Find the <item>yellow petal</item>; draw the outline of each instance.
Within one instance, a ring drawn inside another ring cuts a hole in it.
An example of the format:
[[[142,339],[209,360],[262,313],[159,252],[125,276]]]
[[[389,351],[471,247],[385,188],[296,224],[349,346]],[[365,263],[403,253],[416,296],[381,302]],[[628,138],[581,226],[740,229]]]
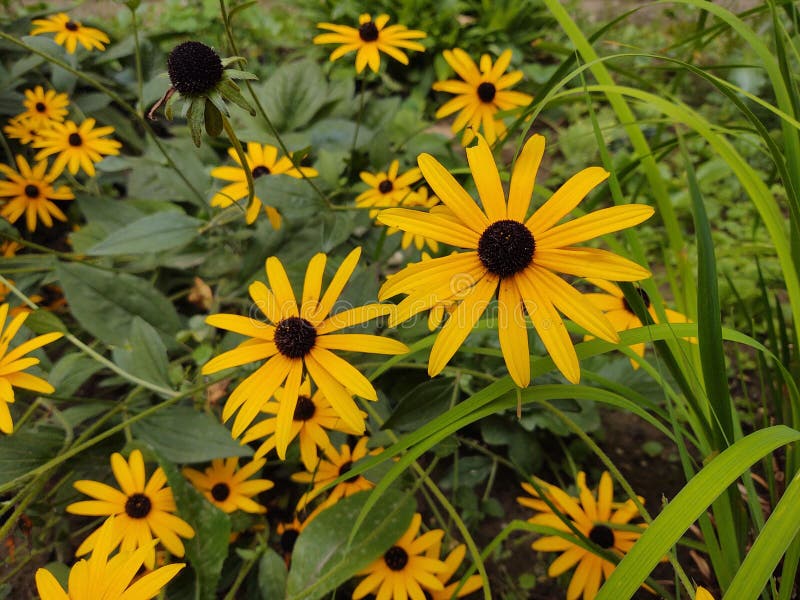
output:
[[[559,221],[578,205],[590,191],[609,176],[608,172],[600,167],[589,167],[574,175],[557,190],[546,203],[539,208],[528,220],[526,224],[536,238]]]
[[[418,158],[418,164],[426,180],[437,196],[451,209],[464,225],[480,234],[488,227],[489,221],[474,200],[442,165],[429,154],[423,153]]]
[[[293,316],[298,316],[297,302],[286,272],[283,266],[277,257],[273,256],[267,259],[266,264],[266,271],[269,282],[276,299],[278,311],[280,312],[281,318],[287,318]]]
[[[654,208],[645,205],[631,204],[632,205],[616,206],[595,211],[574,220],[552,228],[546,231],[536,238],[537,249],[565,247],[639,224],[654,214]]]
[[[528,332],[526,319],[523,312],[523,304],[516,286],[512,278],[505,278],[500,281],[498,296],[498,329],[500,345],[507,367],[512,378],[518,387],[527,387],[530,382],[530,354],[528,342]]]
[[[491,222],[507,219],[505,198],[500,178],[490,146],[479,133],[477,145],[467,148],[466,152],[470,168],[485,212]]]
[[[527,214],[534,187],[536,177],[545,149],[545,138],[537,133],[527,140],[514,166],[510,184],[507,213],[509,219],[523,222]]]

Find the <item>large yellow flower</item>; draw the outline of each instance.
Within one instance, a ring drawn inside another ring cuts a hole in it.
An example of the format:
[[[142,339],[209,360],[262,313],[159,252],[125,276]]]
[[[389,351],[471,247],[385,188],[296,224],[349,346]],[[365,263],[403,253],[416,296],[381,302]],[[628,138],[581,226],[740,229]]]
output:
[[[365,171],[360,173],[360,177],[370,188],[357,196],[355,200],[357,206],[363,208],[369,207],[386,208],[400,205],[403,200],[408,198],[414,193],[410,186],[421,178],[421,171],[415,167],[399,175],[399,161],[393,160],[386,172],[370,173]],[[374,218],[378,211],[370,211],[370,217]]]
[[[416,30],[409,30],[406,26],[398,25],[386,26],[391,17],[382,13],[373,21],[369,14],[360,14],[358,28],[330,23],[318,23],[318,28],[334,32],[317,35],[313,40],[313,44],[342,44],[330,54],[330,60],[333,61],[353,51],[357,51],[356,60],[356,70],[360,74],[368,64],[374,73],[380,69],[380,52],[385,53],[405,65],[409,63],[407,55],[400,48],[422,52],[426,49],[421,44],[410,40],[426,38],[426,33]]]
[[[271,257],[265,262],[270,288],[258,280],[249,287],[250,296],[270,323],[265,323],[254,318],[230,314],[211,315],[205,320],[210,325],[238,333],[250,338],[235,348],[214,358],[202,367],[203,375],[257,361],[268,360],[238,385],[225,404],[222,416],[225,422],[239,409],[232,427],[233,438],[238,438],[255,418],[265,403],[285,381],[285,385],[277,417],[275,437],[278,456],[284,460],[291,435],[293,418],[305,370],[348,427],[360,433],[364,431],[364,420],[351,394],[377,401],[376,391],[368,379],[355,368],[331,351],[338,350],[384,354],[403,354],[409,350],[403,343],[376,335],[336,332],[392,312],[392,307],[375,303],[330,314],[357,264],[362,249],[356,247],[343,261],[322,296],[322,281],[327,258],[323,253],[316,254],[308,264],[301,299],[297,301],[285,270],[277,257]]]
[[[254,180],[262,176],[283,174],[294,178],[311,177],[316,177],[318,173],[315,169],[307,167],[295,168],[288,157],[278,157],[278,148],[267,144],[263,145],[255,142],[248,142],[246,155],[247,167],[250,171]],[[237,163],[238,167],[224,166],[214,168],[211,172],[212,177],[232,182],[215,193],[211,200],[211,206],[225,208],[248,196],[248,188],[246,174],[236,151],[231,147],[228,151],[231,158]],[[258,197],[254,197],[253,202],[246,209],[246,221],[249,225],[256,220],[262,206],[262,202]],[[270,206],[264,205],[265,212],[274,229],[278,229],[281,225],[281,217],[277,210]]]
[[[420,514],[416,512],[408,529],[383,556],[358,574],[368,576],[359,583],[352,595],[353,600],[358,600],[377,590],[376,600],[426,600],[426,592],[441,592],[445,589],[443,583],[436,575],[447,571],[447,565],[440,560],[424,554],[427,550],[441,541],[445,531],[439,529],[431,530],[417,537],[421,526],[422,519]]]
[[[455,134],[470,125],[464,132],[462,142],[465,146],[472,141],[476,132],[481,129],[488,142],[492,144],[505,136],[506,128],[502,120],[494,118],[498,112],[526,106],[533,100],[532,96],[509,89],[521,80],[523,75],[521,71],[512,71],[506,74],[513,53],[509,50],[504,51],[493,65],[489,54],[482,55],[479,68],[465,51],[456,48],[450,51],[445,50],[443,54],[444,58],[462,80],[447,80],[434,83],[432,89],[457,95],[436,111],[436,118],[444,118],[461,111],[452,124],[452,130]]]
[[[352,435],[360,435],[361,432],[348,427],[319,390],[312,395],[311,390],[310,379],[306,377],[300,387],[297,401],[292,418],[290,442],[298,436],[302,461],[307,470],[314,471],[318,462],[317,447],[324,450],[332,446],[326,430],[337,430]],[[275,393],[275,401],[270,400],[261,408],[262,412],[273,415],[258,422],[245,431],[241,441],[246,444],[260,438],[266,438],[255,453],[254,458],[260,458],[266,455],[276,447],[277,416],[286,391],[280,387]],[[367,414],[361,411],[361,417],[366,418]]]
[[[613,483],[609,472],[602,473],[596,497],[587,487],[584,472],[579,472],[576,480],[580,498],[574,498],[555,486],[548,486],[546,492],[579,532],[596,545],[621,557],[630,550],[643,531],[617,530],[613,525],[626,525],[640,513],[632,499],[618,505],[613,502]],[[567,538],[556,536],[545,536],[533,542],[532,548],[537,551],[562,553],[548,568],[549,577],[557,577],[577,564],[567,591],[567,600],[575,600],[583,593],[583,600],[592,600],[596,595],[603,577],[608,578],[615,568],[614,563]],[[552,528],[574,536],[572,529],[557,515],[548,509],[528,519],[532,523]]]
[[[57,154],[53,168],[60,173],[66,167],[74,176],[81,167],[88,176],[95,176],[94,164],[102,160],[104,155],[118,155],[122,144],[116,140],[103,138],[114,132],[114,128],[110,126],[94,128],[96,121],[92,118],[87,118],[79,126],[70,120],[64,123],[51,123],[50,128],[41,131],[38,140],[34,142],[34,147],[42,149],[36,154],[36,160],[40,160],[53,154]]]
[[[24,342],[13,349],[9,349],[10,343],[16,335],[26,319],[29,313],[23,312],[15,315],[6,328],[6,321],[9,314],[9,304],[5,303],[0,306],[0,431],[7,434],[11,434],[13,430],[13,422],[8,406],[15,401],[14,387],[30,390],[42,394],[50,394],[55,391],[52,385],[40,378],[22,371],[40,363],[39,358],[25,357],[26,354],[62,337],[63,333],[55,332],[41,335]]]
[[[431,352],[428,371],[432,377],[440,372],[458,349],[497,292],[497,322],[501,349],[513,381],[522,388],[530,384],[530,358],[526,312],[559,370],[572,382],[580,381],[579,361],[558,310],[594,335],[616,343],[618,335],[603,313],[555,273],[629,281],[650,277],[650,272],[635,263],[602,249],[576,247],[575,244],[640,223],[653,214],[652,207],[640,205],[617,206],[599,210],[569,222],[557,225],[593,188],[608,177],[608,172],[598,166],[584,169],[559,188],[545,204],[527,218],[535,176],[544,151],[544,137],[536,135],[527,141],[518,159],[511,178],[508,202],[487,140],[479,135],[477,145],[466,150],[472,174],[483,205],[483,211],[442,165],[426,153],[417,159],[425,179],[445,205],[443,210],[424,212],[395,207],[381,212],[378,221],[467,250],[414,264],[392,276],[381,288],[379,298],[383,300],[399,294],[407,294],[390,319],[390,324],[400,323],[416,314],[453,299],[461,299],[437,337]]]
[[[180,537],[191,538],[196,534],[190,525],[174,514],[177,510],[171,488],[165,486],[167,480],[163,469],[158,467],[147,482],[142,452],[133,450],[127,462],[118,452],[111,455],[111,468],[122,491],[104,483],[90,480],[79,480],[74,483],[75,489],[95,499],[71,503],[66,510],[72,514],[90,516],[116,516],[111,539],[112,549],[121,544],[121,552],[130,552],[137,548],[146,548],[144,563],[148,569],[153,569],[155,562],[155,550],[152,541],[154,536],[159,538],[162,545],[172,554],[179,557],[184,556],[185,550]],[[76,552],[76,556],[81,556],[97,548],[103,530],[99,529],[85,539]]]
[[[148,600],[158,595],[162,588],[186,566],[182,563],[167,565],[133,580],[144,562],[148,552],[148,547],[142,547],[132,552],[122,552],[109,559],[109,555],[116,547],[114,536],[115,520],[110,516],[99,529],[97,542],[90,558],[80,560],[70,569],[67,592],[63,589],[56,579],[47,569],[41,568],[36,571],[35,580],[41,600]]]
[[[226,459],[213,459],[210,467],[201,472],[191,468],[184,468],[182,472],[203,495],[213,504],[226,513],[231,513],[239,509],[249,513],[266,513],[266,508],[254,501],[252,497],[275,486],[274,482],[264,479],[250,479],[251,476],[260,471],[265,464],[266,460],[255,460],[238,469],[238,457],[231,457]]]
[[[24,91],[26,99],[22,103],[27,110],[16,117],[18,118],[27,119],[32,126],[39,128],[45,128],[49,126],[51,122],[63,122],[68,112],[67,108],[69,101],[67,94],[63,93],[58,93],[54,90],[48,90],[45,92],[42,86],[37,86],[33,89]]]
[[[61,221],[67,221],[66,216],[53,200],[71,200],[75,197],[68,187],[64,186],[54,188],[52,184],[63,171],[63,167],[59,169],[54,164],[49,173],[46,172],[48,164],[46,160],[39,161],[32,169],[23,155],[16,155],[18,172],[6,165],[0,163],[0,172],[10,181],[0,181],[0,198],[6,199],[0,210],[0,215],[13,224],[25,213],[27,231],[35,232],[38,218],[46,227],[53,227],[53,217]]]
[[[109,37],[101,30],[83,25],[79,22],[71,19],[66,13],[59,13],[43,19],[36,19],[31,22],[35,27],[31,30],[31,35],[38,35],[46,33],[55,33],[54,41],[58,44],[64,46],[68,53],[73,54],[79,42],[87,50],[97,49],[101,51],[105,50],[105,45],[110,43]]]

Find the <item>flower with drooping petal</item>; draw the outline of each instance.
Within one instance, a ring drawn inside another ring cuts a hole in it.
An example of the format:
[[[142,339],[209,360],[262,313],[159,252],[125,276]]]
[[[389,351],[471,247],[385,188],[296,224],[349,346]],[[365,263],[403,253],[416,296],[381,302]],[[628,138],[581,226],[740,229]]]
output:
[[[41,160],[50,155],[57,154],[53,167],[54,171],[61,173],[66,166],[74,176],[81,167],[88,176],[95,176],[94,163],[100,162],[106,155],[118,155],[122,144],[116,140],[104,138],[114,132],[114,127],[108,126],[95,128],[96,121],[92,118],[87,118],[79,125],[71,121],[63,123],[52,123],[50,128],[42,130],[38,140],[34,142],[34,147],[42,149],[36,154],[36,160]]]
[[[81,23],[70,18],[67,14],[62,12],[43,19],[36,19],[31,22],[35,27],[31,30],[31,35],[40,35],[46,33],[55,33],[54,41],[58,44],[64,46],[68,53],[73,54],[79,42],[87,50],[97,49],[101,51],[105,50],[105,45],[110,43],[109,37],[102,31],[96,28],[86,26]]]
[[[513,169],[507,201],[489,144],[478,134],[478,144],[465,150],[482,205],[482,209],[439,162],[428,154],[419,155],[418,162],[425,179],[444,205],[428,212],[397,208],[383,210],[377,218],[380,222],[460,248],[462,252],[409,265],[386,281],[378,294],[381,301],[402,293],[406,295],[390,318],[390,325],[400,323],[418,313],[456,299],[458,304],[439,333],[431,351],[428,370],[432,377],[444,368],[497,294],[499,344],[511,377],[518,386],[525,387],[530,384],[530,358],[527,317],[531,321],[556,366],[569,381],[578,383],[581,369],[574,347],[558,310],[592,334],[615,343],[620,338],[605,315],[556,273],[564,273],[581,277],[603,277],[630,282],[651,276],[649,271],[635,263],[605,250],[580,247],[575,244],[641,223],[655,212],[650,206],[631,204],[602,209],[562,224],[558,224],[596,186],[608,177],[608,172],[598,167],[588,167],[571,178],[528,218],[528,213],[536,173],[544,152],[544,137],[535,134],[527,141]]]
[[[0,164],[0,171],[9,181],[0,181],[0,198],[4,198],[4,203],[0,209],[0,215],[11,223],[15,223],[23,214],[28,231],[35,232],[38,220],[46,227],[53,227],[53,218],[67,222],[66,214],[52,201],[66,201],[74,199],[74,195],[68,187],[62,186],[56,188],[52,185],[64,169],[54,165],[47,173],[48,161],[43,159],[32,167],[22,155],[16,155],[18,171],[4,164]]]
[[[211,465],[202,472],[191,468],[184,468],[182,472],[203,495],[214,505],[226,513],[230,513],[240,510],[250,513],[266,513],[266,508],[254,501],[252,497],[275,486],[274,482],[264,479],[250,479],[251,476],[260,471],[265,464],[266,460],[255,460],[239,468],[237,456],[224,459],[213,459]]]

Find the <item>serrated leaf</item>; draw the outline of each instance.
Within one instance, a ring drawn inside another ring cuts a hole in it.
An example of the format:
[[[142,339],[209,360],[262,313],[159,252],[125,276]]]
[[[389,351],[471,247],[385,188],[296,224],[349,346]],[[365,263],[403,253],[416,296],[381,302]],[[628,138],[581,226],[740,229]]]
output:
[[[20,476],[25,475],[48,461],[58,454],[62,447],[64,436],[63,429],[47,426],[32,428],[25,428],[15,432],[11,435],[3,435],[0,439],[0,486]]]
[[[159,252],[184,246],[193,240],[199,233],[199,229],[204,222],[177,211],[164,211],[145,216],[121,228],[114,231],[105,239],[88,250],[87,253],[94,256],[136,254]]]
[[[288,575],[285,560],[270,548],[267,548],[260,558],[258,570],[258,584],[262,600],[277,600],[286,596],[286,587]]]
[[[251,456],[253,452],[249,446],[240,444],[231,437],[230,431],[221,424],[215,417],[185,406],[173,406],[165,409],[132,425],[132,431],[135,438],[146,442],[167,459],[177,463],[193,463],[206,462],[216,458],[223,458],[237,456]]]

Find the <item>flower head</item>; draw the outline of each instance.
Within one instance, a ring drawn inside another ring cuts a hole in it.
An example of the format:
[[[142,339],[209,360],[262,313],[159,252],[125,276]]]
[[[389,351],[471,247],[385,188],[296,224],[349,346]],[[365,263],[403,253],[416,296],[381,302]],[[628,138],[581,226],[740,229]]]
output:
[[[297,404],[301,382],[306,371],[347,427],[360,433],[364,431],[364,420],[352,397],[353,393],[369,400],[377,400],[376,391],[368,379],[349,363],[332,352],[338,350],[384,354],[403,354],[409,349],[401,342],[377,335],[337,332],[389,313],[393,309],[388,305],[370,304],[331,314],[335,304],[356,266],[360,255],[360,248],[355,248],[340,265],[324,294],[320,294],[327,257],[322,253],[315,255],[308,263],[300,303],[296,298],[285,270],[277,257],[269,257],[266,262],[266,272],[270,287],[259,281],[252,283],[248,291],[256,306],[269,322],[265,323],[254,318],[231,314],[210,315],[206,320],[208,324],[244,335],[250,338],[234,349],[217,356],[203,366],[203,375],[252,362],[268,360],[240,383],[227,400],[221,417],[226,421],[239,409],[232,427],[233,437],[238,438],[255,418],[268,398],[284,383],[284,388],[277,417],[275,437],[278,456],[284,460],[291,435],[293,418]]]
[[[284,174],[294,178],[315,177],[319,174],[315,169],[307,167],[295,167],[289,158],[284,156],[279,158],[277,148],[268,144],[262,145],[256,142],[248,142],[245,155],[247,166],[254,180],[264,176]],[[239,166],[223,166],[214,168],[211,172],[212,177],[232,182],[215,193],[211,200],[211,206],[225,208],[245,198],[248,194],[248,187],[246,173],[238,155],[234,149],[230,148],[227,153]],[[253,202],[247,207],[246,216],[246,222],[250,224],[254,222],[261,210],[262,202],[258,197],[254,197]],[[271,206],[263,205],[268,218],[274,229],[281,228],[281,217],[277,210]]]
[[[353,435],[359,435],[360,431],[355,430],[347,426],[319,389],[312,396],[310,380],[307,376],[301,385],[293,415],[289,441],[299,438],[301,459],[307,470],[314,471],[318,462],[317,448],[325,450],[332,446],[326,430],[336,430]],[[284,398],[285,388],[279,388],[274,394],[275,400],[268,401],[261,409],[265,414],[274,415],[257,422],[244,432],[242,443],[249,443],[260,438],[266,438],[254,454],[255,458],[263,457],[276,447],[277,416]],[[366,418],[367,414],[360,410],[361,417]]]
[[[447,256],[412,264],[391,277],[380,289],[381,301],[401,293],[407,295],[390,318],[390,324],[402,322],[419,312],[456,299],[458,303],[433,344],[428,368],[431,377],[439,373],[458,349],[497,292],[499,343],[510,374],[517,385],[525,388],[530,382],[527,313],[555,364],[569,381],[579,382],[580,368],[575,350],[557,309],[594,335],[615,342],[619,337],[603,314],[556,273],[560,272],[583,277],[603,276],[628,281],[649,277],[651,273],[636,263],[600,249],[577,247],[577,243],[640,223],[653,214],[652,207],[640,205],[617,206],[599,210],[569,222],[557,225],[593,188],[608,177],[608,172],[598,167],[587,168],[568,180],[544,205],[527,218],[536,172],[544,151],[544,138],[536,134],[526,142],[512,173],[508,202],[487,140],[478,135],[478,144],[465,150],[483,207],[477,204],[436,159],[425,153],[417,159],[425,179],[445,205],[427,212],[395,207],[381,212],[379,222],[466,250]]]
[[[274,482],[264,479],[250,479],[251,476],[260,471],[266,462],[265,460],[255,460],[238,469],[238,457],[231,457],[226,459],[213,459],[210,467],[201,472],[191,468],[184,468],[183,473],[202,494],[214,505],[226,513],[232,513],[238,509],[250,513],[266,513],[266,508],[252,500],[252,497],[273,487]]]
[[[46,227],[53,227],[53,217],[61,221],[66,221],[67,217],[53,201],[57,200],[62,201],[75,199],[73,194],[67,186],[54,188],[52,184],[64,169],[57,169],[55,163],[47,174],[47,161],[43,160],[31,167],[22,155],[16,155],[18,172],[6,165],[0,163],[0,171],[9,181],[0,181],[0,198],[5,198],[5,202],[0,209],[0,215],[13,224],[24,214],[28,231],[36,231],[37,220],[41,220]]]
[[[105,49],[105,45],[110,43],[109,37],[101,30],[83,25],[78,21],[73,20],[65,13],[59,13],[43,19],[36,19],[31,22],[35,27],[31,30],[31,35],[38,35],[46,33],[55,33],[54,41],[58,44],[64,46],[68,53],[73,54],[79,42],[88,51],[95,49],[102,51]]]
[[[7,125],[3,126],[3,130],[10,139],[17,139],[23,144],[31,144],[39,139],[41,128],[37,127],[28,117],[18,116],[9,120]]]
[[[443,530],[435,529],[418,536],[422,520],[421,515],[417,512],[412,519],[410,526],[397,542],[379,558],[358,574],[366,576],[355,589],[352,596],[353,600],[358,600],[377,590],[377,598],[388,600],[404,600],[408,598],[415,600],[424,600],[426,591],[432,593],[443,592],[444,584],[436,575],[444,573],[448,570],[448,566],[440,560],[424,553],[432,547],[439,545],[444,534]]]
[[[104,483],[88,480],[75,481],[74,487],[80,492],[90,496],[93,500],[74,502],[67,507],[68,513],[89,516],[116,516],[110,542],[112,549],[121,544],[121,552],[130,552],[137,548],[146,548],[144,563],[149,570],[155,566],[155,550],[152,541],[153,537],[159,538],[162,545],[172,554],[179,557],[184,556],[185,549],[180,537],[192,538],[195,534],[191,526],[173,513],[177,510],[171,488],[165,486],[167,479],[162,467],[156,469],[150,479],[146,482],[146,473],[142,453],[138,450],[133,450],[127,462],[118,452],[111,455],[111,467],[120,489],[114,488]],[[98,529],[84,540],[76,552],[78,557],[96,549],[100,541],[102,529]]]
[[[23,312],[14,316],[6,327],[6,322],[9,315],[9,304],[5,303],[0,306],[0,431],[7,434],[11,434],[13,430],[13,422],[8,406],[15,401],[14,387],[30,390],[42,394],[50,394],[55,391],[52,385],[40,378],[23,371],[40,363],[38,358],[24,356],[28,353],[62,337],[63,333],[55,332],[37,336],[20,344],[14,348],[10,349],[11,342],[21,328],[29,313]]]
[[[313,39],[313,44],[342,44],[330,54],[330,60],[334,61],[350,52],[357,51],[356,60],[356,72],[361,73],[368,64],[372,72],[378,72],[380,65],[380,51],[407,66],[409,59],[401,49],[424,52],[424,46],[411,40],[426,38],[426,33],[416,30],[409,30],[406,26],[398,25],[386,26],[391,17],[382,13],[373,21],[370,14],[360,14],[358,28],[330,23],[319,23],[316,27],[331,32],[318,35]]]
[[[42,86],[36,86],[33,90],[24,90],[25,98],[23,105],[27,110],[16,117],[18,118],[27,119],[32,127],[47,128],[51,122],[63,122],[68,112],[67,107],[70,103],[66,93],[58,93],[54,90],[49,90],[45,92]]]
[[[95,176],[94,164],[102,160],[104,155],[118,155],[122,144],[116,140],[104,138],[114,132],[114,127],[108,126],[95,128],[96,121],[92,118],[87,118],[79,125],[71,121],[60,123],[53,122],[49,128],[41,131],[38,140],[34,142],[34,147],[42,149],[36,154],[36,160],[41,160],[50,155],[57,154],[53,167],[54,171],[61,173],[66,166],[74,176],[81,167],[88,176]]]
[[[165,585],[183,569],[185,564],[181,563],[165,565],[134,580],[146,558],[148,551],[153,549],[143,546],[132,552],[122,552],[109,559],[109,554],[117,547],[114,541],[115,517],[109,517],[98,530],[97,542],[90,558],[79,560],[70,570],[67,591],[63,589],[54,576],[46,568],[38,568],[35,576],[36,584],[41,600],[145,600],[155,597]]]
[[[169,53],[167,61],[168,74],[172,85],[178,92],[187,97],[192,97],[208,93],[221,81],[223,74],[223,67],[221,59],[214,49],[200,42],[194,41],[187,41],[178,45]]]
[[[480,69],[465,51],[457,48],[451,50],[445,50],[443,56],[461,79],[441,81],[433,84],[435,90],[457,95],[437,110],[435,118],[444,118],[461,111],[451,126],[454,133],[466,128],[461,142],[466,145],[472,141],[476,132],[481,129],[489,144],[493,144],[498,138],[503,139],[506,129],[502,120],[495,118],[498,112],[526,106],[534,99],[529,95],[509,89],[521,80],[523,75],[521,71],[513,71],[506,73],[512,57],[511,49],[504,51],[493,65],[488,53],[481,56]]]
[[[415,167],[400,175],[398,174],[399,168],[399,161],[393,160],[386,172],[370,173],[365,171],[360,173],[360,178],[371,188],[356,196],[356,206],[364,208],[369,207],[386,208],[400,205],[402,201],[410,197],[414,193],[410,186],[421,178],[421,171]],[[370,217],[374,218],[377,214],[377,209],[370,212]]]

